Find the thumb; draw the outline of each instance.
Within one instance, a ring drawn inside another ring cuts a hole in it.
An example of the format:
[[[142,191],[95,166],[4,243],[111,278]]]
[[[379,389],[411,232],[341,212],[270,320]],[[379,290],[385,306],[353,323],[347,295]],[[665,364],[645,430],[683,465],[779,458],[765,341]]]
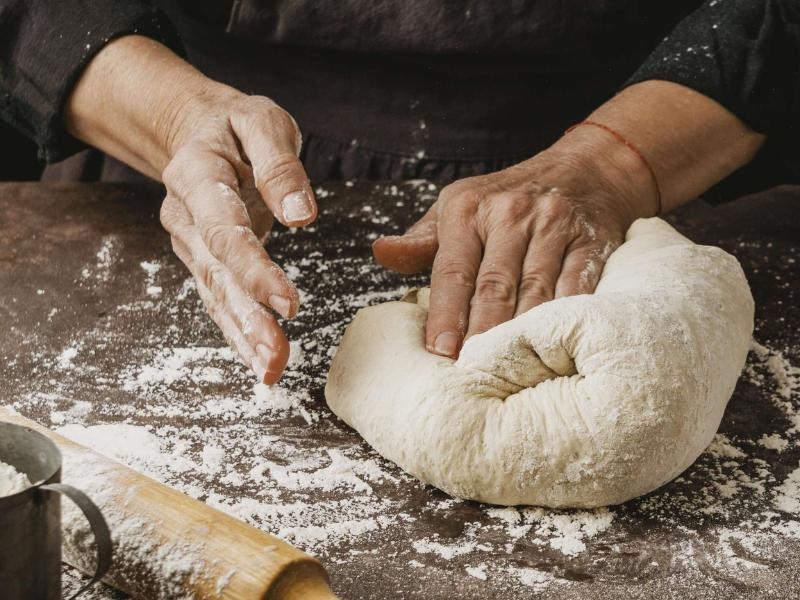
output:
[[[436,211],[434,206],[402,235],[398,236],[385,236],[377,239],[372,246],[374,258],[379,264],[390,270],[405,274],[415,273],[431,266],[438,250],[437,221]]]
[[[298,157],[300,146],[300,134],[297,124],[287,112],[268,99],[253,98],[253,108],[246,114],[238,113],[231,117],[231,124],[252,167],[255,186],[269,209],[280,223],[290,227],[301,227],[314,221],[317,215],[317,208],[313,192],[304,168]]]

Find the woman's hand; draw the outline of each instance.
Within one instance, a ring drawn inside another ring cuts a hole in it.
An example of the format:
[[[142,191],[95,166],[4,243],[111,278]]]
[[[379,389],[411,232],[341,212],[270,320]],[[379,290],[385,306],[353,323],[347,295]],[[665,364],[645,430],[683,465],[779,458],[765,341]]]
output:
[[[293,118],[268,98],[247,95],[207,78],[159,43],[137,36],[127,36],[111,42],[94,58],[73,90],[65,111],[65,123],[72,134],[166,184],[167,194],[161,209],[161,221],[170,234],[174,250],[195,277],[197,289],[210,314],[241,358],[267,384],[275,383],[283,372],[289,356],[289,345],[271,310],[290,319],[298,310],[298,294],[288,277],[270,258],[263,245],[274,215],[284,226],[301,227],[316,219],[317,210],[312,190],[299,158],[300,134]]]
[[[444,188],[430,210],[402,236],[384,237],[374,243],[374,254],[379,263],[398,272],[411,273],[432,265],[430,307],[426,330],[427,350],[445,356],[456,357],[465,339],[490,328],[551,299],[594,291],[608,256],[624,241],[625,232],[636,218],[657,213],[657,201],[650,175],[629,148],[608,146],[605,132],[579,128],[536,157],[497,173],[460,180]]]
[[[433,265],[426,345],[430,351],[455,358],[465,338],[487,329],[545,301],[567,295],[594,291],[608,255],[623,241],[626,230],[636,218],[653,216],[687,202],[752,159],[766,139],[717,102],[689,88],[671,82],[652,80],[630,86],[596,109],[588,118],[616,133],[589,125],[573,129],[550,148],[527,161],[495,174],[462,180],[444,188],[432,209],[403,236],[384,237],[376,241],[373,254],[381,265],[406,274]]]
[[[289,345],[275,318],[266,307],[286,318],[294,317],[298,307],[298,295],[294,286],[277,264],[271,260],[263,245],[274,215],[285,225],[295,227],[306,225],[316,218],[316,208],[312,191],[297,155],[300,143],[299,132],[293,119],[273,102],[265,98],[235,94],[217,100],[209,112],[193,121],[189,131],[177,133],[174,156],[161,175],[168,192],[161,209],[161,221],[172,237],[173,249],[195,277],[198,291],[209,313],[232,346],[263,382],[274,383],[282,374],[289,356]]]

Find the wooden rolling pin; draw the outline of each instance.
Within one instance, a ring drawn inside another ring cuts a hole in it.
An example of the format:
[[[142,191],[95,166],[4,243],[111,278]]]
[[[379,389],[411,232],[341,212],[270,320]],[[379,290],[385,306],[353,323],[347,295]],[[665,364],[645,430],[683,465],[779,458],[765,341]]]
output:
[[[318,561],[280,540],[151,479],[117,462],[69,440],[19,415],[0,407],[0,420],[22,425],[41,432],[56,443],[63,455],[62,480],[84,491],[101,509],[110,527],[114,548],[113,566],[103,581],[137,598],[144,600],[177,597],[218,600],[336,600],[329,587],[327,573]],[[96,558],[92,536],[87,524],[77,519],[64,519],[64,561],[88,573],[93,573]]]

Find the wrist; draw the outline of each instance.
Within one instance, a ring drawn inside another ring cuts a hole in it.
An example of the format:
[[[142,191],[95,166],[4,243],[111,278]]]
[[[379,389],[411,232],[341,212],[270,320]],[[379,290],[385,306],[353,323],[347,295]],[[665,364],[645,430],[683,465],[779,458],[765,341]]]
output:
[[[110,154],[151,177],[158,178],[176,150],[218,105],[240,92],[209,79],[162,44],[141,36],[131,35],[113,40],[93,58],[74,87],[65,107],[64,120],[68,131],[77,138]]]
[[[584,191],[590,194],[606,189],[605,196],[618,208],[622,216],[630,223],[639,218],[653,217],[661,213],[660,192],[655,175],[645,157],[633,146],[613,130],[608,130],[601,126],[583,124],[570,130],[549,149],[565,163],[572,165],[573,175],[581,180],[583,187],[594,187]]]

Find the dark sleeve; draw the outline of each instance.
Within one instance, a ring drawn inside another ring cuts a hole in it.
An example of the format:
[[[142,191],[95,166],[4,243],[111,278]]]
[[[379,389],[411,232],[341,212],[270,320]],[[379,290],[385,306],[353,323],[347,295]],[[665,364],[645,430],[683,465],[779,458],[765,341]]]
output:
[[[625,85],[653,79],[670,81],[693,89],[713,99],[732,112],[753,129],[767,136],[767,141],[756,159],[704,195],[711,201],[720,201],[780,184],[800,182],[800,146],[795,141],[800,130],[800,0],[710,0],[684,19],[662,42]]]
[[[151,37],[179,51],[180,44],[174,29],[160,11],[144,0],[0,0],[0,118],[37,143],[40,157],[48,162],[58,161],[83,148],[82,144],[65,131],[62,116],[65,103],[72,88],[87,64],[106,43],[123,35],[136,34]]]

